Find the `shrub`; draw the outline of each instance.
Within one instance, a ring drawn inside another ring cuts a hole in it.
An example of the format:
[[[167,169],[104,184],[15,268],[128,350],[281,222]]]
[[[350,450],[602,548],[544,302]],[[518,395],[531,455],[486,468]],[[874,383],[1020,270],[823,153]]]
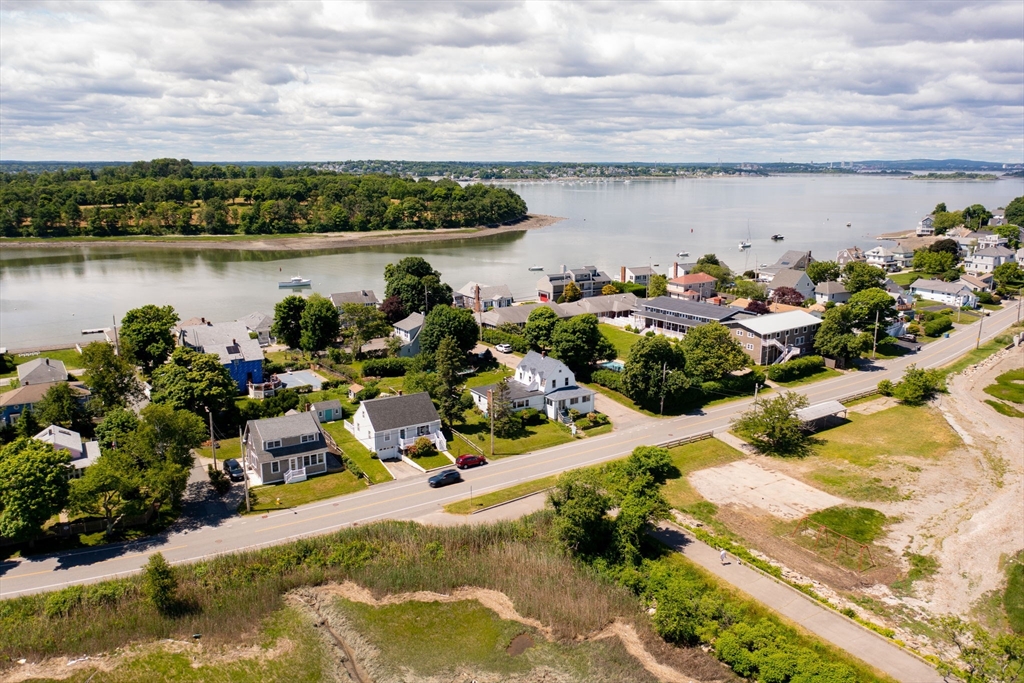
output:
[[[618,391],[622,392],[622,374],[613,370],[603,369],[593,371],[591,377],[591,381],[612,390]]]
[[[921,325],[916,323],[912,323],[908,325],[907,330],[908,333],[916,335],[921,334],[923,330],[922,329]]]
[[[49,594],[46,597],[44,605],[44,614],[50,618],[56,618],[68,616],[82,601],[84,591],[82,586],[70,586]]]
[[[534,408],[526,408],[519,413],[524,426],[533,425],[539,425],[544,423],[546,419],[546,415]]]
[[[938,370],[928,370],[920,369],[912,364],[906,369],[903,377],[900,381],[895,383],[885,380],[879,383],[878,388],[883,395],[896,397],[901,403],[909,405],[919,405],[931,398],[934,394],[945,390],[943,375]]]
[[[151,556],[143,571],[143,589],[146,596],[159,612],[167,614],[174,610],[176,603],[177,580],[172,569],[161,553],[157,552]]]
[[[355,394],[354,398],[357,403],[365,400],[370,400],[377,397],[381,392],[379,386],[374,383],[366,386],[361,390]]]
[[[630,332],[634,332],[634,329],[632,325],[628,324],[624,327],[624,329],[625,331]]]
[[[825,367],[824,360],[821,356],[808,356],[806,357],[799,357],[792,360],[765,368],[765,374],[767,378],[777,382],[785,382],[794,380],[817,373]]]
[[[379,359],[371,359],[364,362],[362,368],[362,376],[367,377],[375,376],[378,377],[393,377],[404,376],[408,370],[410,361],[406,358],[381,358]]]
[[[516,353],[527,353],[531,348],[529,341],[523,335],[517,334],[511,334],[506,331],[488,329],[484,329],[481,336],[482,341],[495,345],[503,343],[509,344]]]
[[[936,337],[952,328],[952,319],[947,315],[940,315],[925,323],[923,328],[926,335],[930,337]]]
[[[208,476],[211,484],[215,491],[219,495],[223,495],[229,491],[231,487],[231,483],[223,471],[215,468],[212,464],[208,464]]]
[[[406,449],[406,455],[414,459],[426,457],[431,457],[437,455],[438,451],[433,442],[428,437],[419,437],[414,444]]]

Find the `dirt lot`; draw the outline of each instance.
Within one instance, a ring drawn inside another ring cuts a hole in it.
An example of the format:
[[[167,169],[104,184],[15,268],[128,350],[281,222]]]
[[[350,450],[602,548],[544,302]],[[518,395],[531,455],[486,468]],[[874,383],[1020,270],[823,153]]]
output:
[[[696,471],[689,476],[690,484],[706,499],[720,505],[732,505],[748,508],[753,507],[783,519],[796,520],[818,510],[842,504],[843,500],[805,484],[794,478],[765,467],[751,460],[743,460],[716,467]]]

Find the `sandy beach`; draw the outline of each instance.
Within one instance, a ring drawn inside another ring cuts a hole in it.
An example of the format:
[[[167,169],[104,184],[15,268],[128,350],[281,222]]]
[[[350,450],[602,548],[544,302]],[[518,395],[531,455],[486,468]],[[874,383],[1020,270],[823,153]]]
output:
[[[273,251],[344,250],[371,246],[472,239],[541,228],[562,221],[566,218],[539,214],[528,214],[527,218],[519,223],[492,228],[481,227],[454,229],[378,231],[368,232],[320,233],[281,236],[267,235],[235,235],[183,236],[179,235],[94,238],[0,239],[0,248],[66,248],[76,246],[105,247],[141,247],[259,251]]]

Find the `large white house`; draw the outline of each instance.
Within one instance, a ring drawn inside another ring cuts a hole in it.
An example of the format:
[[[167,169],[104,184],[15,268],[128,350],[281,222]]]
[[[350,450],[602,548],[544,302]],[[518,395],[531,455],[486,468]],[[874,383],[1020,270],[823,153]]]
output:
[[[1008,262],[1015,261],[1015,252],[1004,246],[989,246],[987,247],[979,247],[965,260],[964,265],[966,272],[973,274],[982,274],[991,272],[1004,263]]]
[[[923,299],[961,307],[966,306],[972,308],[976,307],[978,303],[976,293],[964,282],[947,282],[931,279],[919,279],[910,285],[910,293]]]
[[[488,311],[494,308],[502,308],[511,307],[514,301],[512,293],[507,285],[490,286],[471,281],[453,294],[453,306],[461,308],[466,308],[472,310]]]
[[[543,412],[551,419],[562,419],[572,408],[586,414],[595,410],[594,391],[576,384],[574,373],[561,361],[530,351],[517,366],[514,377],[508,382],[513,410],[518,411],[530,408]],[[486,414],[489,406],[488,394],[497,388],[496,384],[471,388],[471,392],[475,405]]]
[[[887,272],[894,272],[910,266],[913,260],[913,251],[898,245],[891,250],[881,246],[877,246],[865,252],[866,263],[881,268]]]
[[[51,425],[33,437],[34,439],[51,445],[55,451],[65,450],[69,452],[71,461],[70,465],[69,478],[78,478],[82,476],[86,468],[94,464],[100,458],[100,447],[97,441],[83,442],[79,433],[56,425]]]
[[[422,393],[394,396],[362,401],[351,421],[345,421],[344,426],[362,444],[381,460],[399,460],[404,451],[422,437],[428,438],[440,452],[447,450],[446,440],[441,431],[440,418],[428,394]]]

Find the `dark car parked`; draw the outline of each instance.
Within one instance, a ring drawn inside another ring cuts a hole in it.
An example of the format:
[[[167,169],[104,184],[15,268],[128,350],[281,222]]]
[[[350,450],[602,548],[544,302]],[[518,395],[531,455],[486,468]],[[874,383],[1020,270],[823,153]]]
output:
[[[245,475],[243,469],[236,459],[228,459],[223,462],[223,470],[229,477],[233,481],[242,481]]]
[[[457,470],[445,470],[433,476],[428,479],[429,486],[434,488],[458,482],[462,480],[461,476]]]
[[[481,455],[470,454],[459,456],[456,460],[456,466],[461,469],[483,465],[487,463],[486,458]]]

